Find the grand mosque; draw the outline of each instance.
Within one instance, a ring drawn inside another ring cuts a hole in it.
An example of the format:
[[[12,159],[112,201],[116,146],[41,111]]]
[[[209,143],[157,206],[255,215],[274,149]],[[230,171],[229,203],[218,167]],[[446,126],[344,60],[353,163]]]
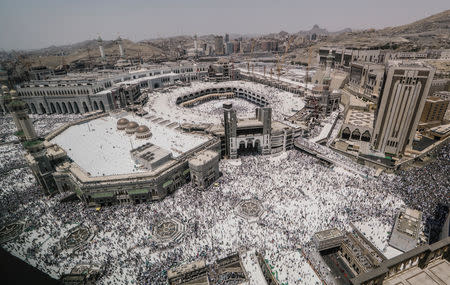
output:
[[[160,88],[166,86],[182,84],[181,76],[189,81],[198,79],[202,75],[203,67],[181,67],[164,72],[143,71],[99,78],[82,85],[73,83],[86,80],[87,76],[73,78],[72,85],[53,82],[28,83],[18,87],[18,91],[4,89],[2,99],[3,110],[12,113],[20,137],[27,152],[26,159],[45,193],[49,195],[65,192],[71,193],[90,206],[101,206],[119,203],[140,203],[162,199],[190,181],[200,189],[205,189],[219,177],[218,163],[220,158],[234,159],[241,155],[254,154],[272,154],[292,149],[294,139],[301,135],[302,129],[273,118],[271,105],[274,96],[257,88],[257,83],[243,83],[239,81],[218,83],[199,83],[190,87]],[[140,90],[147,92],[160,89],[159,98],[168,100],[173,109],[188,113],[192,107],[213,100],[236,98],[244,100],[255,106],[255,114],[239,116],[231,103],[223,103],[222,115],[211,119],[207,125],[199,121],[188,122],[184,119],[177,120],[175,115],[170,118],[154,115],[151,109],[142,109],[145,115],[137,114],[132,107],[136,105],[140,97],[149,96]],[[28,113],[84,113],[82,118],[66,124],[43,137],[37,137]]]

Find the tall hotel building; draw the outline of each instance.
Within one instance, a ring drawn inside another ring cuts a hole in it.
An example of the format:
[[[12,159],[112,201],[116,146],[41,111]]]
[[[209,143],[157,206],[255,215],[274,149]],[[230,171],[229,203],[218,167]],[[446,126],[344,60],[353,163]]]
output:
[[[407,147],[411,147],[417,127],[434,74],[435,69],[419,64],[403,64],[396,62],[391,62],[386,70],[385,83],[378,102],[378,106],[372,142],[373,149],[390,156],[398,156],[402,154]]]

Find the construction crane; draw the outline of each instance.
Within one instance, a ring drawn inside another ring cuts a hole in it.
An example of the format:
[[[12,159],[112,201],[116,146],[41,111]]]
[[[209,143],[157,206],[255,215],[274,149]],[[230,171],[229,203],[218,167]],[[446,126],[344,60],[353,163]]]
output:
[[[284,64],[285,56],[286,56],[291,44],[294,39],[294,36],[293,36],[288,39],[284,54],[282,56],[280,61],[280,57],[278,55],[278,60],[276,69],[277,71],[278,81],[279,81],[281,73],[282,67],[280,67]]]

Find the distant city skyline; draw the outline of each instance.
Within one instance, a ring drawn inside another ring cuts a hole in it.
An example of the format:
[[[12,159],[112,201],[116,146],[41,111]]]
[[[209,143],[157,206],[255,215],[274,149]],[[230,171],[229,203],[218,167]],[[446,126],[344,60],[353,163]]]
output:
[[[27,0],[2,0],[0,4],[0,49],[6,50],[17,49],[23,50],[44,48],[50,46],[71,44],[95,38],[99,35],[106,40],[116,39],[119,34],[125,38],[135,41],[160,37],[168,37],[180,35],[233,34],[259,34],[276,33],[283,30],[291,33],[311,29],[315,23],[331,32],[346,28],[357,29],[376,28],[376,29],[407,24],[446,10],[450,8],[448,1],[442,0],[421,1],[415,0],[402,0],[394,1],[382,0],[366,2],[353,0],[343,1],[308,1],[283,0],[279,1],[265,0],[239,0],[218,1],[214,0],[152,0],[148,1],[140,0],[121,1],[117,0],[78,1],[54,0],[31,1]]]

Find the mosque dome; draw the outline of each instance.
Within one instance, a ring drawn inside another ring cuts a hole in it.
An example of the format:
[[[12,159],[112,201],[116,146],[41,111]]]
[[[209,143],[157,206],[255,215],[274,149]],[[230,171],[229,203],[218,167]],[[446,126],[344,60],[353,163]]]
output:
[[[151,136],[150,130],[147,126],[143,125],[140,125],[136,130],[136,137],[139,138],[147,138]]]
[[[149,128],[147,126],[143,125],[142,125],[138,127],[136,131],[138,133],[144,133],[149,131]]]
[[[118,120],[117,123],[117,129],[120,130],[121,130],[125,129],[129,122],[129,120],[125,118],[122,118]]]
[[[134,134],[139,125],[136,122],[132,121],[130,122],[126,125],[126,133],[129,134]]]
[[[139,127],[137,126],[139,126],[136,122],[132,121],[128,123],[126,128],[129,129],[135,129]]]

